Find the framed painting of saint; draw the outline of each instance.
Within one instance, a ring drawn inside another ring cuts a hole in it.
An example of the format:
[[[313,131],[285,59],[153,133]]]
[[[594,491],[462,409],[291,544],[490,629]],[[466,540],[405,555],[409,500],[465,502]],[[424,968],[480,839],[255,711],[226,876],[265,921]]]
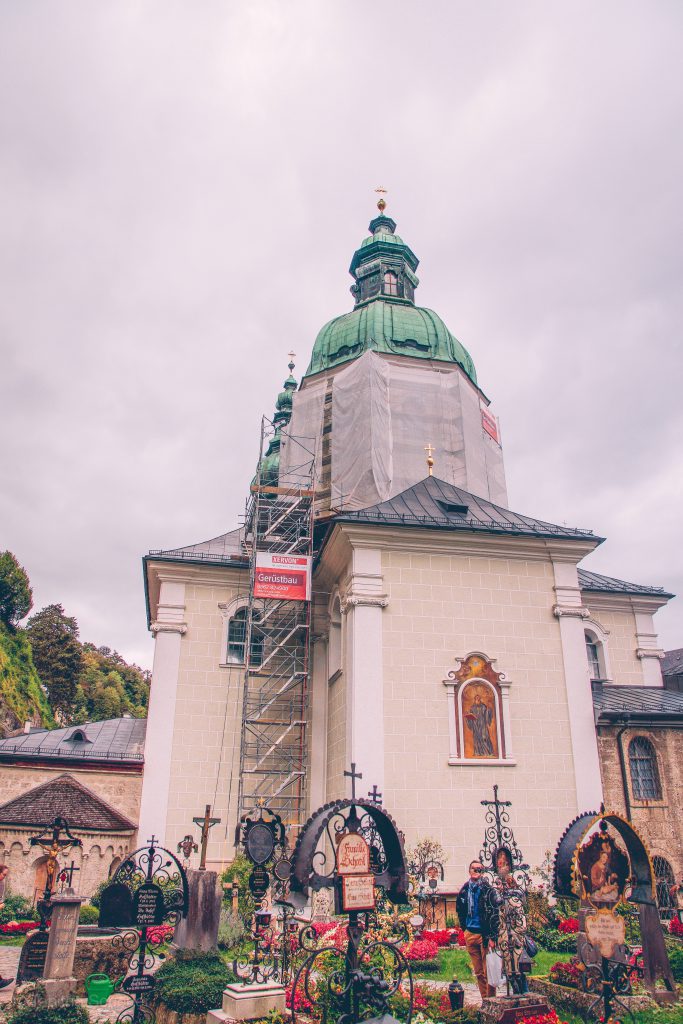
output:
[[[592,836],[579,852],[578,863],[582,886],[583,895],[593,903],[604,904],[616,904],[623,894],[629,876],[629,862],[626,853],[619,848],[612,837],[602,832]]]
[[[474,681],[465,686],[462,693],[462,713],[464,748],[465,758],[499,758],[497,711],[494,690],[484,682]]]

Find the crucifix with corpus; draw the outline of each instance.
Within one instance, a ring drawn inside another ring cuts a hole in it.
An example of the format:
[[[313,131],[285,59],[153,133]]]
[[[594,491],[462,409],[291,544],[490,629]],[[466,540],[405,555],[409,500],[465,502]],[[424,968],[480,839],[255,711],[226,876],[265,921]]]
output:
[[[201,848],[199,870],[206,871],[206,859],[208,840],[210,828],[221,822],[221,818],[211,817],[211,805],[206,805],[205,809],[205,813],[203,817],[193,817],[193,823],[201,827]]]
[[[57,874],[59,856],[68,853],[73,847],[82,847],[82,841],[71,834],[66,820],[58,816],[53,820],[52,824],[40,834],[29,839],[29,846],[39,846],[47,855],[45,885],[42,897],[38,902],[37,907],[41,918],[40,929],[45,931],[47,918],[49,915],[50,899],[55,886]],[[71,875],[73,875],[73,861]]]

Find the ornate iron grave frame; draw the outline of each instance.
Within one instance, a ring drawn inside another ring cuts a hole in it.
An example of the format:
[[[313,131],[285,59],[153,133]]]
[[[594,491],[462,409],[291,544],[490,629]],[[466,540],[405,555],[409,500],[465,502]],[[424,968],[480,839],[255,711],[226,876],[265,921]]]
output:
[[[233,970],[243,984],[261,984],[270,983],[286,985],[291,979],[293,955],[298,945],[297,926],[293,920],[295,908],[288,900],[291,862],[288,856],[287,833],[280,816],[260,803],[254,817],[248,814],[243,815],[237,828],[236,845],[240,843],[252,867],[249,885],[256,904],[253,925],[253,953],[242,955],[233,962]],[[273,906],[277,908],[277,915],[262,906],[269,890],[273,896]],[[273,916],[278,918],[280,927],[274,927]]]
[[[498,927],[494,946],[501,956],[505,968],[507,996],[511,994],[511,986],[516,995],[522,988],[522,971],[512,969],[528,956],[523,939],[526,929],[526,912],[527,896],[531,881],[529,865],[525,862],[512,830],[508,808],[512,806],[511,801],[498,799],[498,785],[493,785],[494,800],[482,800],[481,805],[486,808],[484,840],[478,856],[484,868],[483,880],[488,883],[489,912],[499,921],[502,914],[504,930]]]
[[[153,1024],[156,1015],[149,999],[156,985],[152,970],[165,955],[158,951],[164,940],[160,930],[161,925],[176,924],[187,915],[189,899],[188,882],[183,866],[173,853],[157,844],[153,835],[147,846],[135,850],[118,867],[109,885],[102,891],[100,917],[102,923],[102,904],[107,902],[107,891],[119,897],[122,905],[121,913],[103,923],[122,928],[112,939],[113,949],[126,951],[128,958],[128,972],[120,988],[131,998],[131,1004],[119,1013],[116,1024]]]
[[[553,884],[556,895],[580,900],[579,918],[581,927],[576,946],[585,968],[582,980],[583,990],[596,996],[587,1012],[609,1019],[615,1002],[633,1018],[632,1012],[618,998],[631,992],[631,979],[634,973],[641,974],[650,994],[654,997],[656,978],[662,978],[666,988],[665,998],[672,1000],[676,998],[676,988],[667,953],[656,901],[655,874],[646,844],[632,824],[616,812],[606,812],[603,806],[599,812],[587,812],[574,819],[564,832],[556,851],[553,872]],[[579,865],[579,855],[591,831],[597,826],[600,834],[608,835],[608,826],[612,827],[623,841],[628,856],[630,875],[614,906],[637,904],[643,944],[642,969],[628,963],[628,948],[626,944],[616,946],[610,958],[602,956],[599,949],[593,946],[584,931],[586,914],[595,904],[586,893]]]
[[[388,900],[395,904],[408,902],[408,876],[403,841],[392,818],[378,803],[354,798],[330,802],[317,810],[301,830],[292,857],[291,900],[301,908],[312,892],[327,888],[333,890],[338,912],[348,914],[346,949],[339,949],[334,945],[315,946],[316,933],[312,924],[300,932],[300,945],[306,955],[294,977],[290,1006],[293,1022],[296,1018],[295,1006],[297,990],[301,984],[305,995],[312,1003],[323,1002],[323,1024],[326,1020],[330,1001],[339,1011],[338,1024],[356,1024],[370,1017],[389,1013],[388,1001],[406,980],[409,990],[409,1012],[406,1024],[410,1024],[413,1004],[413,980],[408,962],[395,944],[385,940],[373,940],[362,946],[363,937],[371,921],[374,907],[374,887],[380,887]],[[343,837],[362,837],[368,847],[368,874],[356,874],[355,878],[372,876],[373,907],[345,910],[344,876],[338,871],[337,852]],[[322,997],[316,980],[316,961],[326,955],[339,958],[339,967],[328,977]]]

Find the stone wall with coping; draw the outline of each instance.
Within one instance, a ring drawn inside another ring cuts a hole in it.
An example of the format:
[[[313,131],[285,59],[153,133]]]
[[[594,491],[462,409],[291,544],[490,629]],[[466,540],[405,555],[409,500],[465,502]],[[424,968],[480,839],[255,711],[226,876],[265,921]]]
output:
[[[134,848],[134,836],[112,833],[94,833],[88,834],[76,831],[75,835],[83,841],[83,848],[74,848],[59,862],[61,867],[68,867],[72,860],[77,869],[73,875],[73,887],[77,895],[88,898],[100,883],[107,880],[120,861]],[[41,868],[47,858],[41,849],[29,846],[29,838],[37,834],[38,828],[4,828],[0,832],[0,861],[9,866],[8,887],[11,892],[17,893],[33,901],[36,895],[37,883],[41,890],[44,885],[44,872]]]

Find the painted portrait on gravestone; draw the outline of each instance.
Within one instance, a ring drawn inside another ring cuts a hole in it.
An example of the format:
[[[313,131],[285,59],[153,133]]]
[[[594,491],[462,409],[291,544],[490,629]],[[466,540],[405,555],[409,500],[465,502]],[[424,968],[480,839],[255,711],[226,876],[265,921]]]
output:
[[[464,747],[465,758],[494,758],[499,756],[497,732],[495,693],[486,684],[475,681],[466,685],[462,694],[462,704]]]
[[[494,869],[497,875],[503,879],[511,875],[513,870],[512,855],[510,850],[506,846],[501,846],[496,851],[493,859]]]
[[[578,863],[584,895],[593,903],[615,904],[623,894],[629,875],[629,864],[628,857],[617,845],[613,838],[604,831],[592,836],[588,843],[581,847],[578,856]]]

